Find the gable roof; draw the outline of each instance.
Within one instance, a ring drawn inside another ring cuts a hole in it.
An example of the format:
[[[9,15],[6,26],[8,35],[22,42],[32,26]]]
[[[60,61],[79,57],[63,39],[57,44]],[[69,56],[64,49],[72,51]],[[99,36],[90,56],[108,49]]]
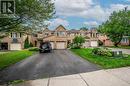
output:
[[[46,28],[42,31],[45,32],[49,32],[51,31],[47,28]]]
[[[60,25],[54,30],[57,31],[66,31],[66,28],[64,26]]]

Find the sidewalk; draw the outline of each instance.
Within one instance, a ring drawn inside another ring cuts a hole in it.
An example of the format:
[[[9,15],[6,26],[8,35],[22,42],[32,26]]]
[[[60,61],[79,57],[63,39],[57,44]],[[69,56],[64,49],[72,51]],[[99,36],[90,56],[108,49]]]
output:
[[[130,86],[130,67],[125,68],[127,67],[123,68],[113,69],[106,70],[102,70],[86,73],[77,74],[73,75],[62,76],[60,77],[56,77],[45,79],[34,80],[25,82],[18,85],[12,85],[15,86]]]

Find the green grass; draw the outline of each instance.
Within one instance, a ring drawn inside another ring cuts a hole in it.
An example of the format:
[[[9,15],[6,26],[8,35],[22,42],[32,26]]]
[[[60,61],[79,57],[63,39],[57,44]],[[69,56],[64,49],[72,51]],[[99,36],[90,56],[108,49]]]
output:
[[[113,58],[102,56],[93,55],[92,53],[92,49],[71,49],[71,51],[83,58],[91,62],[99,65],[103,68],[105,69],[112,68],[117,68],[121,67],[130,66],[130,56],[129,54],[128,58]]]
[[[20,61],[34,54],[34,52],[26,50],[21,50],[23,51],[14,51],[1,54],[0,55],[0,70],[1,70],[7,67]]]
[[[6,52],[0,52],[0,54],[8,53],[10,51]]]
[[[113,46],[109,46],[109,48],[119,48],[126,49],[130,49],[130,46],[117,46],[119,47]]]
[[[15,80],[11,82],[9,82],[9,85],[13,86],[21,83],[25,82],[25,80]]]

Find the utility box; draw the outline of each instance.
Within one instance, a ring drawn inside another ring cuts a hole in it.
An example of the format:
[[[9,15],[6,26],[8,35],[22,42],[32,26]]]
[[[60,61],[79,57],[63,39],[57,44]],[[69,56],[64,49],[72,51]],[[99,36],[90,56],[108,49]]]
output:
[[[117,57],[118,58],[123,57],[123,55],[122,51],[112,51],[112,53],[113,57]]]

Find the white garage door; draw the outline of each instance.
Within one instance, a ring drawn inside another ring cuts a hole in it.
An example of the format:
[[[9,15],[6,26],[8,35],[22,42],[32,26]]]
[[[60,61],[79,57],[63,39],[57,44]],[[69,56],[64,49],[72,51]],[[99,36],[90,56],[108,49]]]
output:
[[[10,50],[22,50],[21,44],[17,43],[19,44],[15,43],[17,44],[10,44]]]
[[[52,49],[54,49],[54,42],[50,42],[51,44]]]
[[[98,42],[96,41],[91,41],[91,47],[97,47],[98,46]]]
[[[58,42],[57,41],[56,46],[57,44],[56,49],[65,49],[66,47],[65,46],[65,42]]]
[[[84,45],[83,43],[83,48],[86,48],[90,46],[90,42],[89,41],[85,41]]]

